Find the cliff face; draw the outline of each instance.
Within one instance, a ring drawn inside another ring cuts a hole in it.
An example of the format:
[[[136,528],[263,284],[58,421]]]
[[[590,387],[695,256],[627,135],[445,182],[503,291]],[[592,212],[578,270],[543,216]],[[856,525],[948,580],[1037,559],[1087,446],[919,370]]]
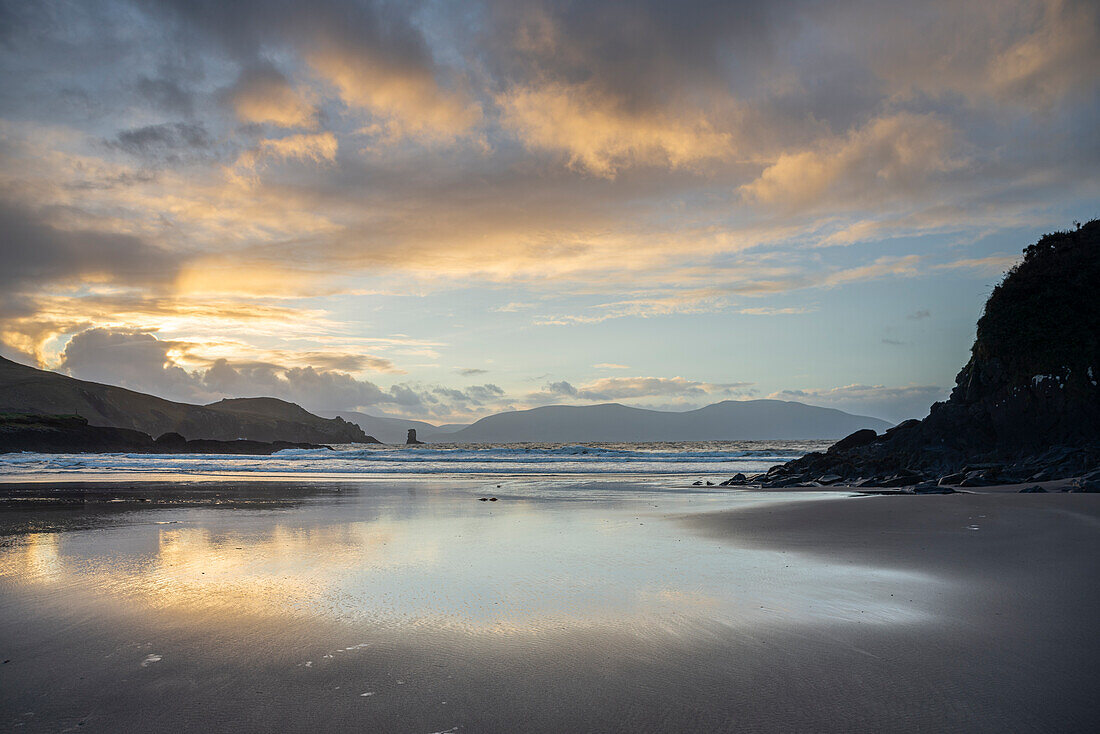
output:
[[[968,419],[980,433],[978,445],[1002,452],[1032,451],[1051,445],[1094,445],[1100,437],[1100,219],[1073,231],[1048,235],[1024,251],[1024,259],[992,292],[979,323],[970,361],[959,373],[953,393],[945,406],[933,409],[931,417],[945,429],[958,419]]]
[[[787,484],[813,480],[820,475],[849,479],[873,477],[900,487],[977,464],[985,465],[983,482],[1076,476],[1100,463],[1100,219],[1072,231],[1049,234],[1024,250],[1024,258],[994,290],[979,320],[970,360],[960,372],[948,401],[934,404],[925,420],[910,420],[878,436],[853,435],[824,454],[813,454],[770,471],[771,481]]]

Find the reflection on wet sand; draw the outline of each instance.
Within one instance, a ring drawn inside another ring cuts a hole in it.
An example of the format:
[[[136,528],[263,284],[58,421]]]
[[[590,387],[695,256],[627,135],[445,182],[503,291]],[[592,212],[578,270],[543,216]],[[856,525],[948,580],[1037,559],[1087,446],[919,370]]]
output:
[[[421,485],[412,498],[398,486],[383,490],[375,485],[279,510],[166,509],[131,513],[126,523],[72,532],[27,534],[0,552],[0,581],[10,592],[35,588],[64,603],[111,604],[172,611],[311,618],[330,622],[515,635],[567,628],[678,628],[703,623],[743,626],[806,624],[838,619],[868,624],[921,621],[931,610],[908,601],[915,584],[929,589],[940,583],[919,574],[843,564],[776,551],[739,549],[692,535],[669,517],[696,507],[677,494],[625,496],[613,503],[541,502],[516,498],[489,505],[474,502],[468,492]],[[729,493],[724,504],[735,507],[744,495]]]

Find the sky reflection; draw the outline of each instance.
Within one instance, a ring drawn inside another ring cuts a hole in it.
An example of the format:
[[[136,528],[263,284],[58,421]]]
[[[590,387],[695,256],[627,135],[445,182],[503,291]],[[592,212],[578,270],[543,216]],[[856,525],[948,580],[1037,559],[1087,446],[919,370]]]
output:
[[[624,494],[623,499],[582,502],[556,498],[543,501],[504,496],[498,503],[479,502],[469,489],[369,487],[279,510],[162,509],[132,513],[129,523],[89,530],[27,534],[0,551],[0,585],[10,591],[43,592],[54,601],[115,604],[168,611],[245,615],[286,615],[376,626],[514,635],[569,628],[668,628],[706,621],[729,625],[783,625],[833,621],[868,623],[919,622],[931,611],[908,601],[915,586],[927,590],[937,582],[924,576],[767,550],[742,549],[693,534],[674,519],[675,514],[762,501],[760,497],[734,493],[700,496],[677,491]]]

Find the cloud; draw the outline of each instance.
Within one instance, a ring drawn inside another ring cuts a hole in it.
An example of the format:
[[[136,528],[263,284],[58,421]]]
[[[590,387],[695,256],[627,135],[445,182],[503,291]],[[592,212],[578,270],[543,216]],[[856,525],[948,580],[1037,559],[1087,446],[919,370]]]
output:
[[[491,383],[470,386],[460,390],[434,385],[400,384],[383,387],[349,373],[369,369],[393,372],[390,361],[366,355],[275,351],[254,354],[255,359],[242,358],[242,349],[231,349],[234,358],[218,357],[218,346],[189,341],[165,339],[148,331],[97,327],[76,333],[63,349],[56,369],[77,378],[121,386],[181,402],[206,403],[226,397],[275,397],[297,403],[313,412],[349,410],[378,406],[424,415],[455,416],[487,408],[503,409],[507,402],[505,390]]]
[[[502,306],[492,308],[491,310],[495,312],[508,313],[517,312],[523,310],[527,310],[535,307],[537,304],[524,302],[511,302]]]
[[[785,153],[765,168],[757,179],[739,189],[749,200],[790,209],[828,204],[849,206],[909,193],[928,185],[936,176],[960,168],[965,161],[955,153],[955,132],[949,124],[934,114],[899,113],[875,119],[843,136],[822,140],[809,149]]]
[[[518,87],[498,96],[496,101],[503,111],[502,123],[518,135],[528,147],[565,153],[569,166],[611,179],[622,168],[637,165],[654,165],[681,168],[709,160],[725,158],[732,154],[731,135],[717,130],[706,117],[698,113],[678,117],[664,111],[634,112],[622,103],[584,85],[551,84],[541,87]]]
[[[753,385],[749,382],[715,383],[687,380],[681,377],[612,377],[598,379],[577,387],[566,381],[551,382],[546,384],[541,392],[531,393],[527,399],[537,402],[553,401],[562,398],[589,401],[614,401],[656,397],[700,398],[715,395],[735,395],[742,394]]]
[[[135,91],[155,107],[167,112],[189,116],[193,114],[195,103],[193,93],[175,80],[167,78],[153,78],[146,76],[140,76],[134,84]]]
[[[212,143],[211,136],[202,124],[177,122],[152,125],[124,130],[119,133],[111,144],[128,153],[145,156],[156,155],[164,155],[169,152],[209,148]]]
[[[620,364],[612,363],[598,363],[593,365],[594,368],[599,369],[629,369],[629,366]]]
[[[994,274],[1003,273],[1019,263],[1021,256],[1015,255],[992,255],[987,257],[962,259],[950,262],[934,265],[936,269],[958,270],[965,269]]]
[[[927,309],[918,309],[918,310],[908,315],[906,318],[912,320],[919,320],[926,319],[931,317],[931,312]]]
[[[864,22],[880,29],[877,43],[869,49],[869,60],[894,94],[925,94],[940,97],[960,95],[974,106],[990,101],[1040,111],[1064,102],[1074,93],[1095,86],[1096,78],[1088,72],[1100,63],[1100,19],[1096,5],[1086,0],[1006,0],[997,3],[977,2],[970,3],[934,2],[901,14],[890,14],[885,7],[846,6],[837,16],[840,23],[852,22],[852,14],[861,14]],[[981,28],[981,42],[975,42],[974,28]]]
[[[62,353],[59,370],[81,379],[124,387],[140,391],[147,391],[159,396],[185,400],[201,395],[201,386],[194,376],[174,363],[171,354],[180,355],[187,346],[173,341],[162,341],[152,334],[129,331],[114,331],[95,327],[75,335]]]
[[[475,376],[489,373],[488,370],[479,368],[461,368],[454,371],[461,376]]]
[[[123,283],[136,286],[162,284],[172,281],[178,271],[182,258],[152,245],[135,235],[81,228],[67,229],[48,223],[44,214],[0,199],[0,263],[0,286],[8,297],[21,293],[36,295],[41,289],[65,284],[86,283]]]
[[[253,170],[259,162],[265,159],[280,160],[294,160],[320,163],[335,160],[338,144],[337,138],[331,132],[315,133],[308,133],[289,135],[285,137],[261,140],[256,149],[243,153],[235,165]]]
[[[773,307],[751,307],[738,310],[740,314],[769,316],[774,315],[787,315],[811,313],[814,309],[802,307],[785,307],[781,308]]]
[[[410,137],[434,141],[450,141],[467,133],[483,116],[478,103],[457,89],[445,89],[439,85],[435,73],[426,59],[418,59],[418,63],[401,63],[371,47],[350,39],[329,38],[319,39],[306,53],[307,62],[316,74],[335,87],[341,99],[348,105],[369,112],[377,121],[378,128],[365,128],[370,132],[379,132],[391,140]]]
[[[240,121],[248,123],[266,123],[285,128],[314,128],[317,124],[318,109],[299,91],[294,89],[284,75],[272,65],[266,63],[245,69],[234,85],[225,91],[225,97]]]

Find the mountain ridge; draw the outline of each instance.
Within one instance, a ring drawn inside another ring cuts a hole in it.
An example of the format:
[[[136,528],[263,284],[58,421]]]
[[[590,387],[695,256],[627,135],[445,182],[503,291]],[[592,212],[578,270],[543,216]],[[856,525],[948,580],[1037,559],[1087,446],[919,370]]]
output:
[[[839,410],[789,401],[760,399],[743,401],[727,400],[685,412],[659,411],[612,403],[579,406],[567,405],[542,406],[526,410],[500,413],[480,419],[466,428],[442,436],[426,435],[429,441],[484,443],[606,441],[765,440],[783,440],[839,438],[861,428],[886,429],[892,425],[880,419],[849,414]]]

